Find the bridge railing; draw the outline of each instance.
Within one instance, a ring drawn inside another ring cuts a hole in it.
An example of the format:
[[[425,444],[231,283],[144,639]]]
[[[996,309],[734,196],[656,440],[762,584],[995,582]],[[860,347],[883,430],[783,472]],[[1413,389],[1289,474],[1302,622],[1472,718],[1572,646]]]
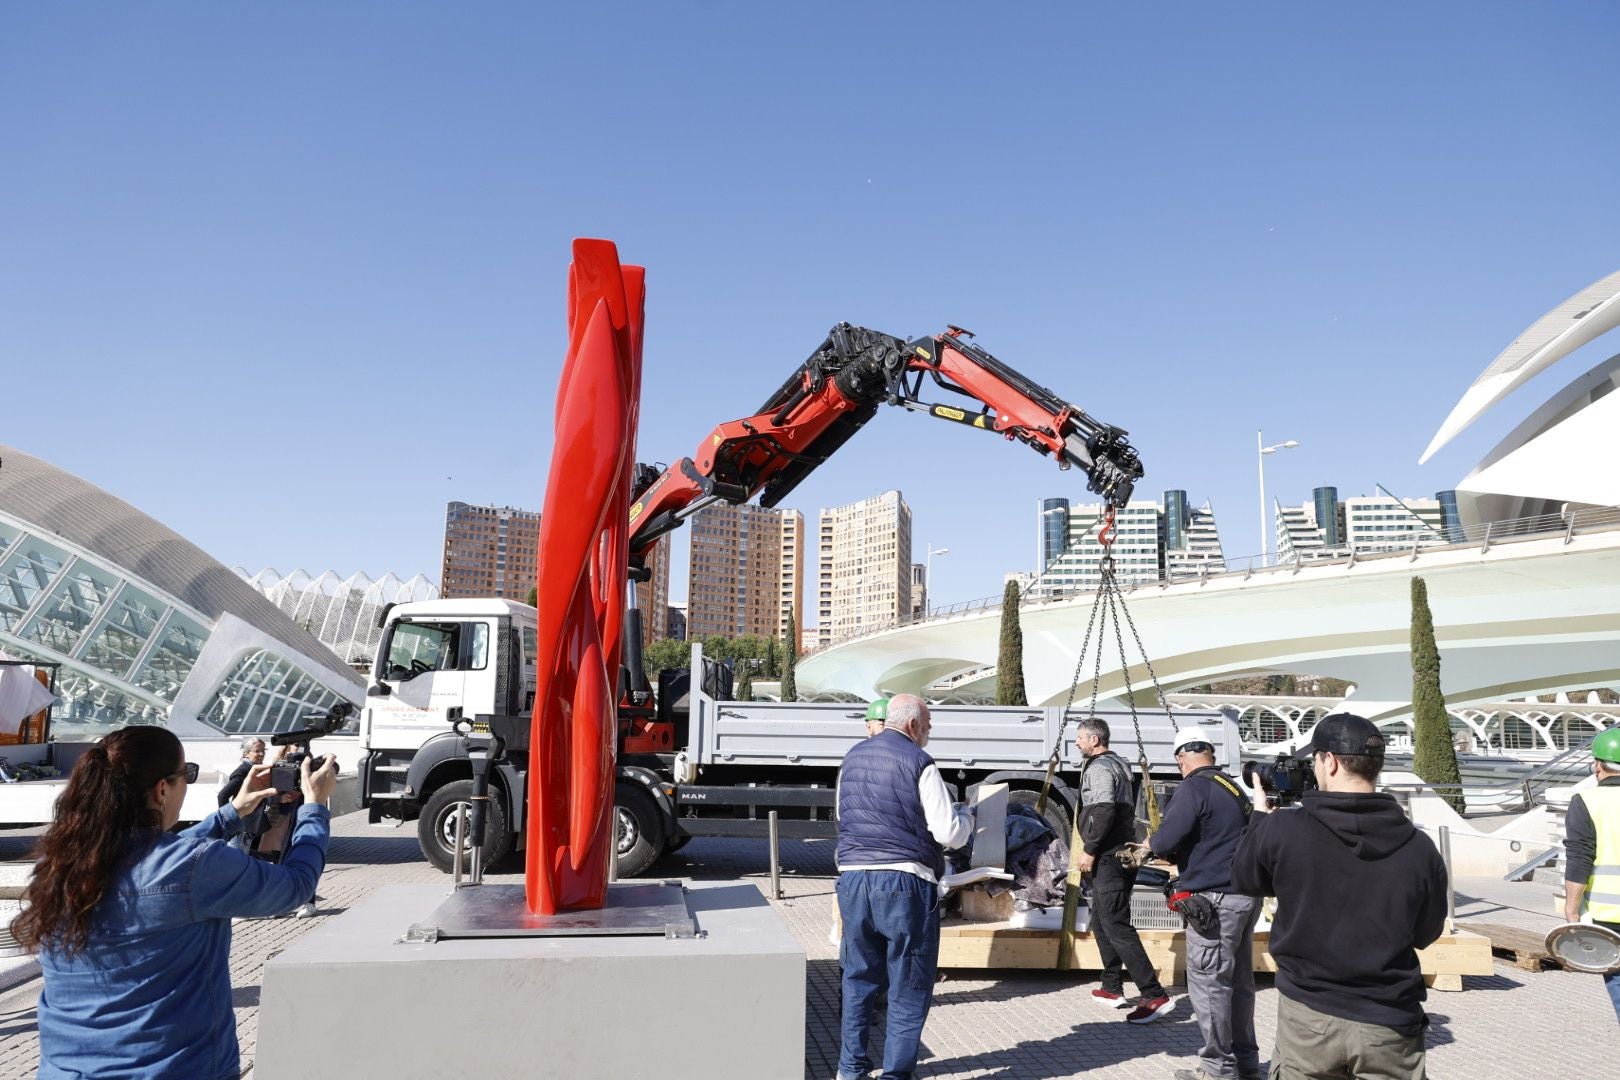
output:
[[[1292,572],[1304,567],[1349,566],[1370,560],[1408,558],[1413,561],[1425,554],[1476,546],[1485,551],[1494,545],[1562,536],[1567,544],[1577,535],[1620,529],[1620,507],[1590,507],[1566,512],[1472,524],[1431,527],[1417,523],[1409,533],[1386,535],[1374,546],[1315,549],[1299,559],[1284,559],[1275,554],[1230,557],[1144,572],[1134,567],[1118,579],[1127,590],[1196,581]],[[1002,608],[1001,594],[936,606],[925,614],[907,615],[875,623],[832,637],[827,648],[910,625],[942,621]],[[1070,602],[1093,595],[1096,590],[1071,588],[1042,576],[1022,588],[1021,607]]]

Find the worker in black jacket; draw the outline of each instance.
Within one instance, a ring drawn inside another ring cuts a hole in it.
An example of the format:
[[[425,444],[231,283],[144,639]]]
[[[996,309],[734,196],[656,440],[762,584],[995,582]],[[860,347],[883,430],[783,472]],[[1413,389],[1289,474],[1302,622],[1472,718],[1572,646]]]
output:
[[[1250,813],[1248,796],[1216,764],[1213,736],[1197,727],[1179,730],[1173,751],[1183,778],[1167,806],[1159,828],[1146,842],[1153,854],[1175,861],[1179,872],[1176,884],[1177,907],[1186,917],[1187,989],[1204,1041],[1197,1070],[1176,1070],[1176,1080],[1258,1078],[1261,1074],[1254,1023],[1253,929],[1259,913],[1258,900],[1233,889],[1232,862]]]
[[[1169,999],[1132,923],[1131,902],[1137,870],[1123,866],[1114,853],[1135,839],[1134,793],[1130,769],[1123,759],[1109,749],[1110,729],[1106,721],[1092,715],[1080,721],[1075,746],[1085,760],[1081,773],[1078,827],[1081,851],[1074,854],[1075,867],[1091,877],[1090,926],[1104,966],[1100,987],[1092,991],[1092,999],[1109,1008],[1125,1008],[1131,1005],[1123,993],[1123,977],[1127,970],[1140,996],[1125,1020],[1138,1024],[1151,1022],[1165,1013]]]
[[[1240,844],[1233,870],[1235,888],[1252,895],[1278,897],[1269,950],[1278,967],[1276,984],[1281,996],[1271,1076],[1276,1080],[1323,1076],[1424,1077],[1425,988],[1417,954],[1443,932],[1448,908],[1446,869],[1432,841],[1412,824],[1392,795],[1377,793],[1374,785],[1384,760],[1384,738],[1369,720],[1350,714],[1335,714],[1320,721],[1312,731],[1313,768],[1319,790],[1304,793],[1300,807],[1277,811],[1257,820]],[[1265,810],[1263,795],[1256,793],[1255,810]]]

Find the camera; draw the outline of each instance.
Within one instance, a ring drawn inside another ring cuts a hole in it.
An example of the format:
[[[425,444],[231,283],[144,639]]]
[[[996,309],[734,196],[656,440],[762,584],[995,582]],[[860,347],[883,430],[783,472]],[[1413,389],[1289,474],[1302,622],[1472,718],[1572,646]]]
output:
[[[268,742],[273,745],[295,747],[284,760],[271,766],[268,775],[272,789],[284,796],[261,806],[248,827],[252,840],[251,849],[257,857],[278,860],[287,839],[294,811],[303,801],[301,786],[301,765],[308,758],[312,774],[326,764],[327,756],[311,754],[309,745],[312,740],[332,733],[342,726],[353,712],[353,706],[340,700],[327,713],[305,716],[305,728],[271,736]]]
[[[1252,788],[1257,782],[1278,807],[1296,803],[1306,791],[1317,789],[1312,761],[1292,755],[1280,754],[1274,762],[1266,763],[1247,761],[1243,763],[1242,773],[1245,784]]]

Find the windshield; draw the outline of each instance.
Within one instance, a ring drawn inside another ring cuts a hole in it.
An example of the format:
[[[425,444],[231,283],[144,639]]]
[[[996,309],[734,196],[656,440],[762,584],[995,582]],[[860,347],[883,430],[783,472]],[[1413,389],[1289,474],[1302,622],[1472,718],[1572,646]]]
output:
[[[461,623],[402,622],[395,625],[391,635],[384,677],[398,680],[407,679],[430,671],[481,670],[487,665],[488,627],[482,622]]]

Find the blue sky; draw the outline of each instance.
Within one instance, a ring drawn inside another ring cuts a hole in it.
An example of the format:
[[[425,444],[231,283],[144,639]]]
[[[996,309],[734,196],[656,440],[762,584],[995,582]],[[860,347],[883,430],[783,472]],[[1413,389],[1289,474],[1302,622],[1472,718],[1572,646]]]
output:
[[[1214,503],[1229,556],[1259,549],[1253,432],[1303,445],[1269,460],[1268,492],[1297,503],[1318,483],[1423,496],[1452,485],[1514,422],[1602,354],[1590,348],[1530,384],[1421,469],[1416,459],[1447,411],[1483,366],[1544,310],[1620,265],[1612,104],[1620,98],[1620,8],[1611,3],[1363,5],[655,5],[178,4],[6,6],[0,10],[0,351],[8,402],[0,437],[124,496],[233,566],[437,573],[447,500],[541,505],[564,330],[564,272],[572,236],[606,236],[650,269],[640,458],[674,461],[719,421],[751,413],[840,319],[911,336],[967,325],[994,354],[1130,434],[1148,467],[1143,493],[1176,487]],[[1002,572],[1032,563],[1039,496],[1084,497],[1081,480],[1017,445],[888,409],[788,501],[808,513],[897,486],[914,509],[914,543],[952,549],[934,561],[936,603],[999,593]],[[685,595],[682,543],[673,594]]]

